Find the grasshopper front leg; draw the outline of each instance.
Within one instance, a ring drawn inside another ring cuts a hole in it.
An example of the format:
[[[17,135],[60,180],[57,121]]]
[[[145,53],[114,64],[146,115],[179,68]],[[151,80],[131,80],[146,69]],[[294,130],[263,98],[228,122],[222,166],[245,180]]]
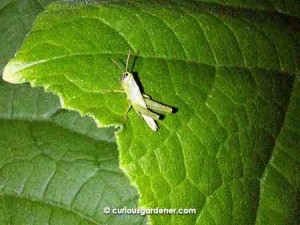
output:
[[[130,103],[129,106],[126,111],[125,115],[126,121],[128,117],[128,112],[129,112],[132,106]]]

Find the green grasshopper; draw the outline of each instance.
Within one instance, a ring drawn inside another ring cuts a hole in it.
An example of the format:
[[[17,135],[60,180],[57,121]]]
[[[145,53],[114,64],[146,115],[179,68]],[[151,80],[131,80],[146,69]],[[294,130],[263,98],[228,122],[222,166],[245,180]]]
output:
[[[130,102],[130,105],[126,113],[126,117],[129,110],[133,107],[143,118],[147,124],[153,131],[157,131],[158,127],[155,120],[159,120],[160,116],[156,113],[172,113],[173,108],[167,106],[159,103],[150,99],[149,95],[142,94],[138,85],[134,78],[134,75],[128,71],[128,65],[130,57],[130,50],[129,50],[126,62],[126,66],[125,71],[126,72],[122,71],[123,75],[120,81],[125,93],[127,97]],[[112,59],[113,62],[122,70],[121,66],[117,62]]]

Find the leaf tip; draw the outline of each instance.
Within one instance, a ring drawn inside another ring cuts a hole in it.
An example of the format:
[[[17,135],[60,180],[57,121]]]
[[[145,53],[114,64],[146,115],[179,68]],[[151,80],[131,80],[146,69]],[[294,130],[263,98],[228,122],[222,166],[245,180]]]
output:
[[[21,73],[19,73],[17,72],[21,69],[19,68],[22,67],[20,63],[12,62],[11,60],[5,67],[3,71],[3,74],[2,79],[10,83],[16,83],[14,84],[23,83],[25,82],[24,78],[23,78]]]

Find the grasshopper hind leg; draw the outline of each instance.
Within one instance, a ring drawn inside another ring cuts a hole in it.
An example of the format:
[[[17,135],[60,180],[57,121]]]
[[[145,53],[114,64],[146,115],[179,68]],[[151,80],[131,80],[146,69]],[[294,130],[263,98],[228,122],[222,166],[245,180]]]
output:
[[[144,100],[147,106],[147,108],[148,108],[156,112],[161,113],[171,113],[173,112],[173,108],[170,107],[157,102],[152,100],[149,98],[144,97]]]
[[[150,111],[146,108],[137,104],[134,104],[132,105],[135,110],[143,115],[145,115],[149,117],[150,117],[155,120],[159,120],[160,116],[156,113]]]

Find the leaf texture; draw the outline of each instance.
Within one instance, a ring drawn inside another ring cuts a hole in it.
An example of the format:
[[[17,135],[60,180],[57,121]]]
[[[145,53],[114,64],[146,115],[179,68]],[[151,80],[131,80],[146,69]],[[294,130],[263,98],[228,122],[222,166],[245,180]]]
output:
[[[125,126],[117,135],[121,166],[141,193],[140,206],[167,208],[196,208],[198,213],[191,215],[150,215],[150,221],[154,224],[272,224],[277,216],[284,215],[278,224],[297,224],[299,216],[298,198],[299,188],[299,161],[293,156],[293,167],[284,166],[290,158],[278,155],[286,153],[280,147],[288,149],[289,145],[283,145],[292,134],[284,133],[299,116],[299,110],[293,111],[298,100],[299,54],[299,30],[295,24],[299,24],[299,20],[281,13],[253,8],[228,6],[198,2],[194,4],[175,4],[173,0],[169,3],[145,4],[141,3],[127,4],[74,5],[52,4],[37,19],[32,30],[14,59],[9,62],[4,71],[4,79],[14,83],[29,82],[34,86],[42,85],[46,90],[58,94],[64,107],[93,117],[99,125]],[[177,114],[167,116],[159,124],[159,132],[152,132],[132,109],[125,120],[124,115],[129,104],[124,95],[113,91],[121,88],[119,82],[121,73],[110,60],[119,58],[124,61],[129,48],[135,53],[136,61],[132,58],[130,64],[138,75],[144,91],[154,99],[178,108]],[[289,203],[285,209],[279,208],[285,197]],[[287,190],[284,194],[286,177],[291,180]],[[291,154],[298,154],[299,149],[291,147]],[[297,138],[299,133],[297,128],[295,134]]]

